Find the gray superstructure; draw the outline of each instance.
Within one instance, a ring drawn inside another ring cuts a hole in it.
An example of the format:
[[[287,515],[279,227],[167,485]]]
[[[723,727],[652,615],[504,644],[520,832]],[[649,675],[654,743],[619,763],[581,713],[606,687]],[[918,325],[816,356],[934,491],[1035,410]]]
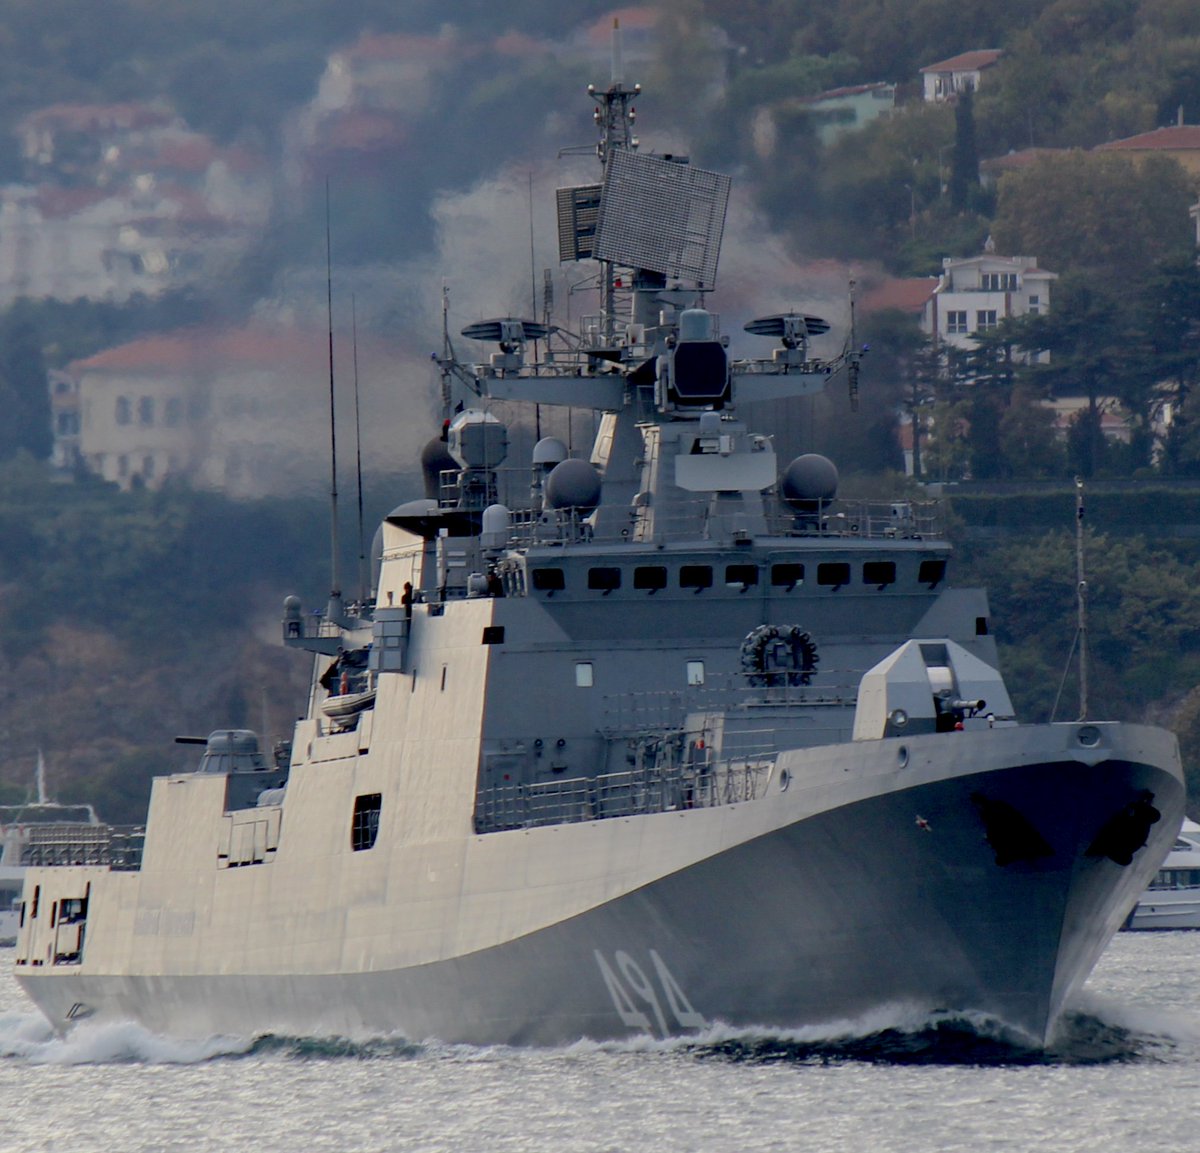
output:
[[[856,389],[860,353],[852,343],[831,359],[813,351],[830,326],[820,318],[787,312],[745,326],[778,345],[768,359],[735,361],[706,298],[714,283],[729,182],[672,158],[641,156],[629,129],[635,92],[616,75],[606,91],[594,91],[603,181],[558,193],[563,259],[600,259],[601,311],[572,336],[551,324],[506,317],[469,326],[463,335],[499,346],[486,365],[463,364],[447,339],[441,359],[447,427],[428,453],[431,495],[395,508],[382,525],[373,604],[346,607],[336,595],[316,620],[288,598],[284,642],[315,654],[310,706],[285,757],[268,764],[249,732],[214,732],[197,771],[155,780],[141,861],[134,868],[77,863],[30,871],[16,956],[16,977],[53,1023],[128,1017],[165,1032],[390,1032],[468,1042],[547,1043],[699,1029],[715,1022],[784,1028],[853,1018],[887,1005],[986,1013],[1042,1041],[1171,846],[1185,798],[1175,738],[1162,730],[1110,723],[1018,725],[999,672],[984,592],[952,587],[935,508],[908,501],[841,502],[834,465],[818,455],[778,462],[772,441],[738,420],[739,405],[812,393],[835,378]],[[586,461],[544,437],[528,466],[506,472],[509,432],[488,408],[494,398],[593,410],[597,437]]]

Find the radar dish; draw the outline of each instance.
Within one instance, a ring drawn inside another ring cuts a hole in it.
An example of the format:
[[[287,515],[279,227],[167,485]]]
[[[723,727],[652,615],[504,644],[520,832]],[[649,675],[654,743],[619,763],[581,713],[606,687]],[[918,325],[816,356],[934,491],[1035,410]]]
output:
[[[794,347],[808,337],[822,335],[830,330],[830,322],[818,317],[793,313],[788,313],[754,319],[744,325],[744,331],[757,335],[781,337],[786,348]]]
[[[530,340],[542,339],[548,336],[549,330],[547,325],[532,321],[513,318],[501,318],[476,322],[461,329],[461,335],[469,339],[507,344],[518,344]]]
[[[608,158],[593,249],[595,258],[692,282],[705,290],[714,287],[731,182],[728,176],[651,155],[644,155],[625,149],[613,149]]]

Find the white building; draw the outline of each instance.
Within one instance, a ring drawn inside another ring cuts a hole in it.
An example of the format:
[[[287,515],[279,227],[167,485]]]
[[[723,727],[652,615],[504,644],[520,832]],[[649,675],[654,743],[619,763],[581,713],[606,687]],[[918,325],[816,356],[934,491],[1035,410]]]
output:
[[[974,336],[996,327],[1005,318],[1039,314],[1049,310],[1051,285],[1058,275],[1038,267],[1037,258],[1024,256],[1007,257],[986,252],[979,256],[962,259],[945,258],[937,286],[925,304],[922,316],[922,328],[938,345],[946,344],[965,350],[974,348]]]
[[[125,489],[138,485],[153,489],[173,480],[243,498],[310,490],[328,481],[329,403],[328,334],[271,326],[253,326],[241,329],[192,329],[142,338],[73,363],[49,378],[55,441],[52,460],[63,469],[83,468]],[[355,369],[362,368],[363,408],[368,415],[362,448],[364,465],[377,471],[418,459],[421,446],[436,426],[425,356],[368,338],[358,341]],[[343,387],[339,394],[340,417],[354,427],[353,393]],[[338,335],[342,361],[351,355],[351,341]],[[349,362],[344,364],[343,380],[353,379]]]
[[[995,65],[1004,52],[999,49],[973,50],[920,69],[923,80],[923,93],[925,102],[943,102],[953,99],[964,91],[978,89],[984,72]]]

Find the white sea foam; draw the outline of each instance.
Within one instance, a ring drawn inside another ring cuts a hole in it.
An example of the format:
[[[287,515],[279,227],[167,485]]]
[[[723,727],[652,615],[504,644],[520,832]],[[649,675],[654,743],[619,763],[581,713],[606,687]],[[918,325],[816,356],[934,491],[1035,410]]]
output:
[[[90,1025],[85,1021],[64,1035],[57,1035],[39,1014],[10,1013],[0,1017],[0,1057],[19,1058],[32,1064],[64,1066],[119,1063],[172,1064],[197,1064],[217,1057],[242,1055],[253,1045],[252,1039],[224,1036],[188,1040],[163,1037],[131,1022]]]
[[[1069,1007],[1074,1011],[1086,1014],[1108,1024],[1142,1036],[1185,1044],[1200,1044],[1200,1014],[1175,1007],[1166,1008],[1128,1002],[1122,998],[1086,989],[1074,997]]]

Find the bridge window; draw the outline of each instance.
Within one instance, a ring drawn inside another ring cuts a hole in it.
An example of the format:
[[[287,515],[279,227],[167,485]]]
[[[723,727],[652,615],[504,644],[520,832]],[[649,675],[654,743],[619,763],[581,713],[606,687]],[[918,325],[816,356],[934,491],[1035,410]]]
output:
[[[537,591],[546,592],[560,591],[565,589],[565,574],[563,570],[558,568],[536,568],[531,570],[531,580],[533,589]]]
[[[742,592],[750,587],[757,586],[759,578],[758,566],[751,564],[733,564],[725,567],[725,582],[727,586],[741,586]]]
[[[946,571],[946,561],[942,559],[927,559],[921,561],[918,574],[918,582],[927,584],[932,588],[945,579]]]
[[[360,851],[372,848],[376,842],[381,811],[381,793],[358,795],[355,800],[351,834],[352,851]]]
[[[818,565],[817,578],[819,585],[837,588],[850,583],[850,565],[846,562],[823,562]]]
[[[863,564],[863,583],[882,587],[894,583],[896,579],[896,564],[891,561],[868,561]]]
[[[637,566],[634,571],[634,589],[648,591],[652,593],[667,587],[667,570],[665,566]]]
[[[791,588],[803,583],[805,574],[804,564],[796,563],[778,563],[771,566],[771,582],[773,586]]]
[[[704,589],[711,588],[713,583],[713,571],[710,565],[684,565],[680,567],[679,584],[681,589],[692,589],[698,592]]]
[[[606,594],[621,587],[621,571],[619,567],[605,567],[589,568],[587,586],[589,590],[600,591]]]

